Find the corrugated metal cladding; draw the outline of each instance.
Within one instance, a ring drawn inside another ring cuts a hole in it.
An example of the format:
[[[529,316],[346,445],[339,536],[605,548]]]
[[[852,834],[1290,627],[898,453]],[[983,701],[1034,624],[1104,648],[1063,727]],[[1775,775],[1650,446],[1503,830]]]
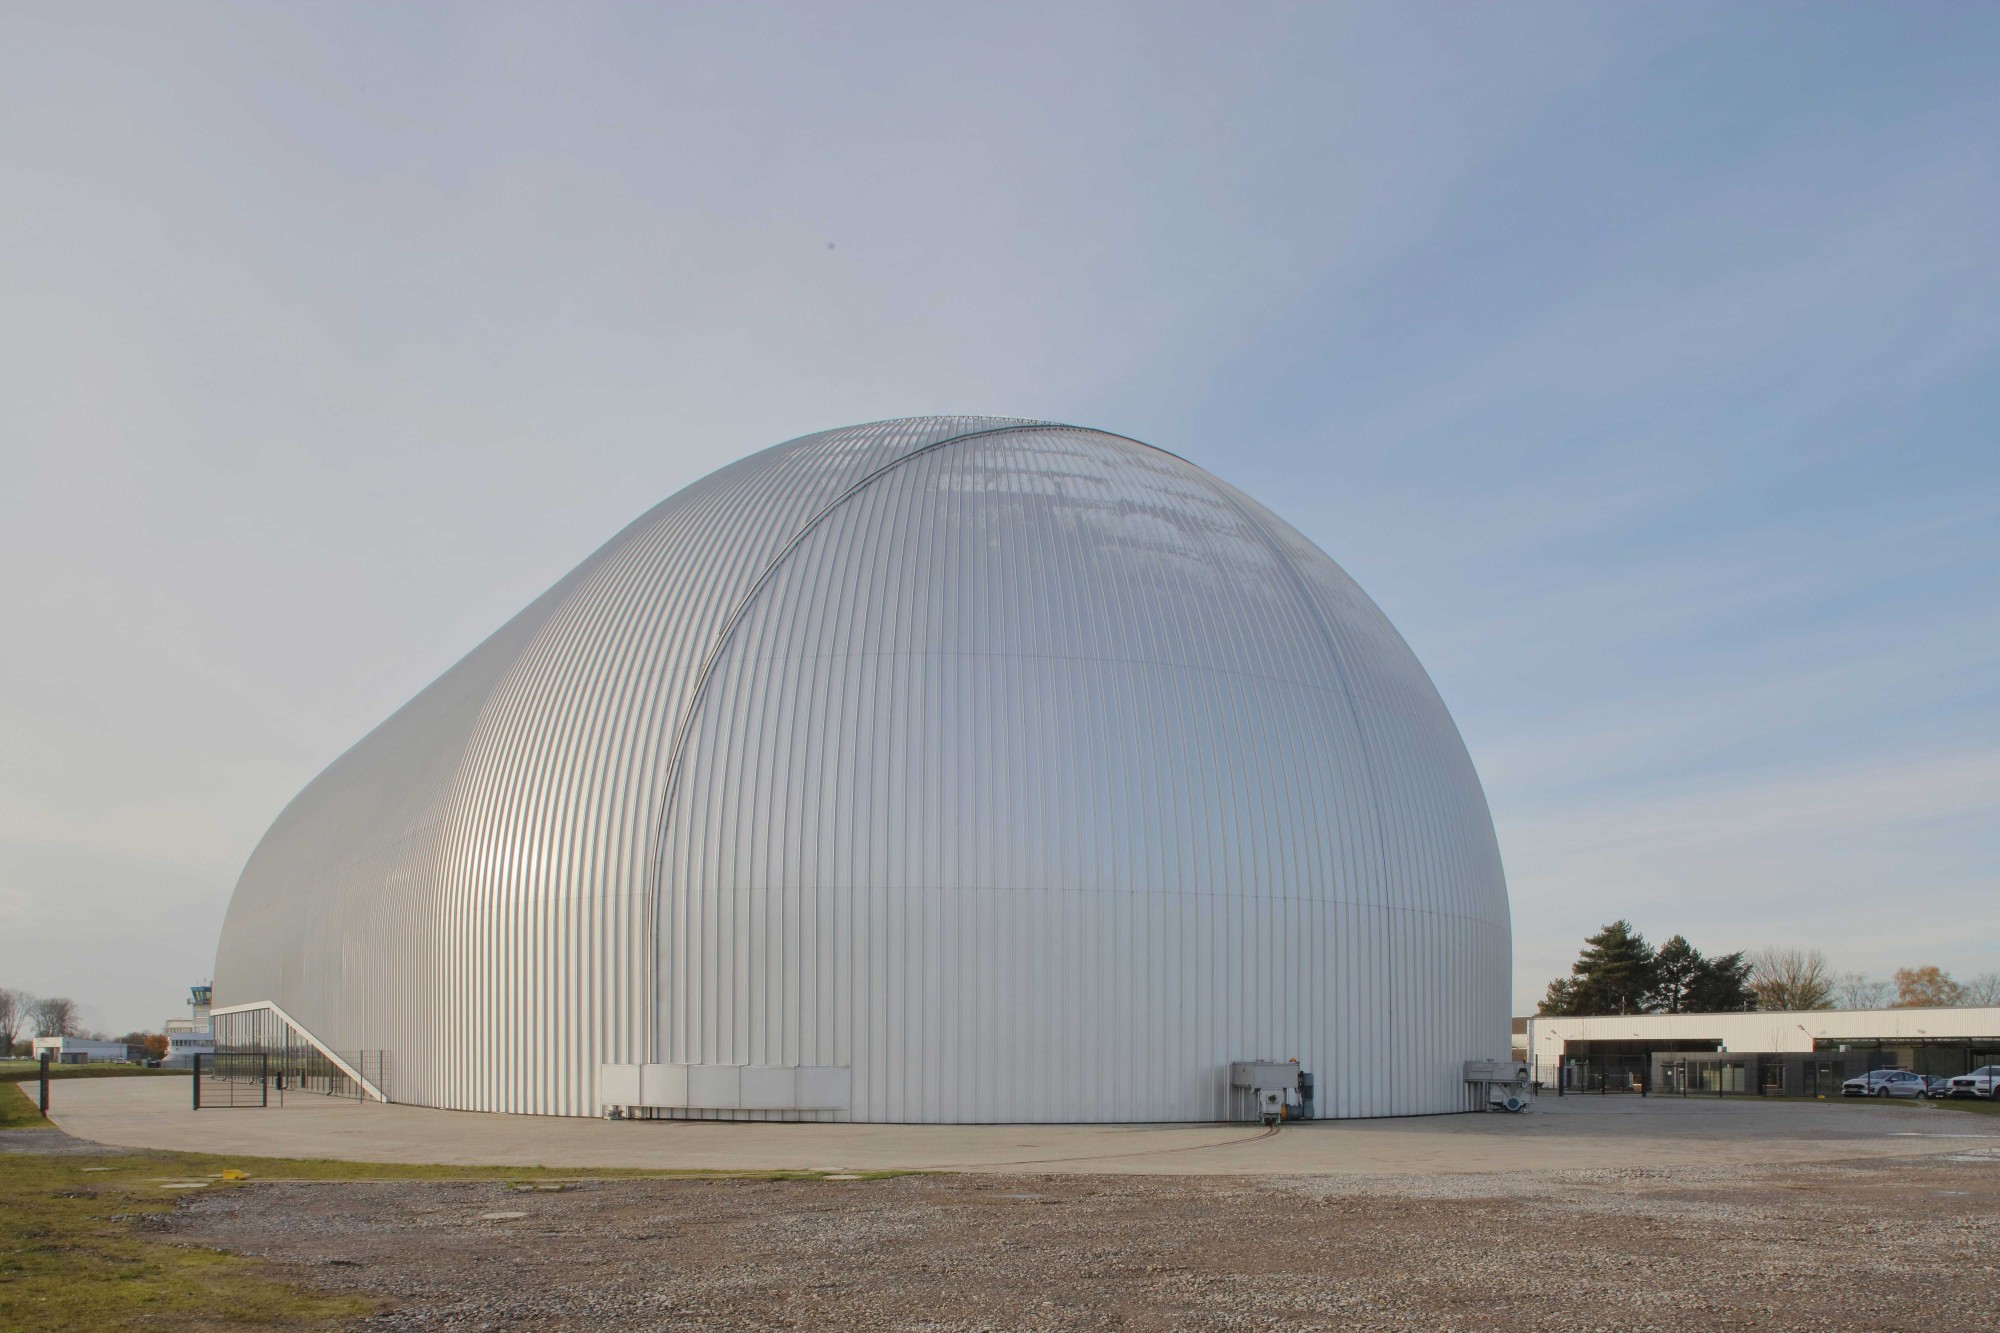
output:
[[[837,430],[774,447],[698,481],[633,524],[328,769],[287,808],[252,856],[231,906],[216,966],[217,1004],[271,1000],[331,1048],[391,1051],[397,1100],[471,1109],[592,1115],[603,1064],[810,1066],[852,1070],[851,1119],[887,1121],[1187,1120],[1224,1117],[1231,1060],[1296,1057],[1318,1074],[1322,1113],[1364,1117],[1464,1109],[1463,1060],[1507,1054],[1510,933],[1504,881],[1485,799],[1456,730],[1424,672],[1383,615],[1331,560],[1258,504],[1182,460],[1131,440],[1069,426],[982,418],[924,418]]]

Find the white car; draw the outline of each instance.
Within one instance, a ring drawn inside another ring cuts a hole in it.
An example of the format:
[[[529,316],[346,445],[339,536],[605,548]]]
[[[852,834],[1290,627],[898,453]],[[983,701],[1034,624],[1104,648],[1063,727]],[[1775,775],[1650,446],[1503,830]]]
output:
[[[1842,1087],[1843,1096],[1873,1096],[1887,1098],[1897,1097],[1917,1099],[1925,1096],[1928,1085],[1923,1076],[1908,1070],[1876,1070],[1866,1075],[1845,1081]]]
[[[1990,1099],[2000,1096],[2000,1065],[1989,1065],[1965,1075],[1957,1076],[1951,1079],[1948,1095],[1953,1098],[1964,1097],[1976,1097]]]

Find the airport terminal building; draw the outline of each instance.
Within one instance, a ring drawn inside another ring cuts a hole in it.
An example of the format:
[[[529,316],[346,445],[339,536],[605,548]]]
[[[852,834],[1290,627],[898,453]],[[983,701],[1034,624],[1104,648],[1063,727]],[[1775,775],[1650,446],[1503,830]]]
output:
[[[726,466],[643,515],[332,764],[287,806],[252,854],[231,902],[214,966],[218,1046],[303,1042],[329,1054],[376,1052],[370,1089],[401,1102],[484,1111],[916,1122],[1188,1121],[1233,1117],[1232,1062],[1295,1059],[1318,1075],[1318,1113],[1353,1118],[1469,1110],[1464,1061],[1505,1056],[1511,961],[1507,896],[1490,815],[1465,746],[1424,670],[1383,614],[1331,559],[1258,503],[1180,458],[1124,437],[1055,423],[946,416],[887,422],[808,435]]]

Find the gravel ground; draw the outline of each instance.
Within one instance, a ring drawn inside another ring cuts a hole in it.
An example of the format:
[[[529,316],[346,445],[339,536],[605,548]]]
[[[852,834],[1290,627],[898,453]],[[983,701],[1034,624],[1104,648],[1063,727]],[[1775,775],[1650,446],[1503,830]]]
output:
[[[81,1155],[100,1156],[117,1149],[107,1149],[104,1145],[74,1137],[55,1128],[28,1128],[0,1131],[0,1154],[47,1155]]]
[[[1256,1178],[1227,1177],[927,1176],[848,1181],[622,1180],[522,1189],[495,1182],[253,1183],[193,1199],[172,1224],[179,1239],[272,1259],[293,1279],[384,1300],[368,1328],[1347,1329],[2000,1329],[2000,1149],[1972,1149],[1934,1158],[1732,1170],[1679,1168],[1483,1176]]]

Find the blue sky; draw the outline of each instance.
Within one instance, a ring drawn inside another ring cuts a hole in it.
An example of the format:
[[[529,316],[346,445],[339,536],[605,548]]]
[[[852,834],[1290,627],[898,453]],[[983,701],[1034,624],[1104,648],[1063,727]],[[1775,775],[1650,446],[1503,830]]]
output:
[[[1873,975],[1924,961],[1967,975],[2000,965],[2000,88],[2000,11],[1988,6],[479,6],[408,9],[107,6],[17,14],[0,57],[0,365],[0,605],[0,984],[76,995],[107,1028],[157,1023],[208,968],[227,893],[262,828],[311,774],[634,515],[711,468],[776,440],[841,423],[943,410],[1063,418],[1147,439],[1202,464],[1270,504],[1352,571],[1406,634],[1451,706],[1484,777],[1510,871],[1521,1005],[1612,916],[1716,950],[1799,944]]]

